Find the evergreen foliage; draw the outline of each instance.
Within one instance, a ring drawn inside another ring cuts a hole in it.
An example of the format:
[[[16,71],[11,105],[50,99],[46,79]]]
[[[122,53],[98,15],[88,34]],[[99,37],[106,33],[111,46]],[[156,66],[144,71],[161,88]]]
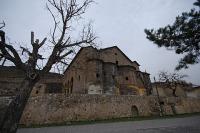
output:
[[[198,7],[196,9],[194,8],[192,9],[188,12],[184,12],[179,16],[177,16],[175,21],[172,25],[168,25],[157,30],[151,29],[145,29],[145,32],[147,36],[147,38],[159,47],[166,47],[168,51],[169,50],[174,50],[176,54],[184,54],[183,58],[180,59],[179,63],[176,68],[176,70],[179,70],[183,68],[188,68],[188,65],[195,64],[199,63],[200,57],[200,0],[198,0],[193,4]]]

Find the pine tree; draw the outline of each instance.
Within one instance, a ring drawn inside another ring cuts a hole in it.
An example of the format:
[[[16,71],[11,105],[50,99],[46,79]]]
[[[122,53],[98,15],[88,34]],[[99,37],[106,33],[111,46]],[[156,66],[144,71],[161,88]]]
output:
[[[198,0],[193,4],[198,7],[196,9],[194,8],[192,9],[188,12],[184,12],[179,16],[177,16],[175,21],[172,25],[168,25],[157,30],[151,29],[145,29],[145,32],[147,36],[147,38],[159,47],[166,47],[168,51],[169,50],[174,50],[176,54],[184,54],[183,58],[180,59],[179,63],[176,68],[176,70],[179,70],[183,68],[188,68],[189,66],[188,65],[196,64],[199,63],[200,58],[200,0]]]

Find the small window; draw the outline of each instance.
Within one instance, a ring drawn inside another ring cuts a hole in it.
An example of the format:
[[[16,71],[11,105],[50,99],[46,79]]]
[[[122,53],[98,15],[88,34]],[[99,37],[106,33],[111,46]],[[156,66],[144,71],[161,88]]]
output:
[[[128,77],[126,77],[126,80],[128,80]]]
[[[99,78],[99,74],[97,73],[96,72],[96,77]]]
[[[118,65],[118,61],[116,61],[116,65]]]
[[[69,80],[68,79],[67,87],[69,88],[70,82],[69,84]]]
[[[113,81],[115,79],[115,75],[112,75]]]
[[[78,78],[79,80],[80,82],[80,74]]]
[[[40,91],[36,90],[36,94],[40,93],[38,92]]]
[[[117,53],[114,54],[117,55]]]

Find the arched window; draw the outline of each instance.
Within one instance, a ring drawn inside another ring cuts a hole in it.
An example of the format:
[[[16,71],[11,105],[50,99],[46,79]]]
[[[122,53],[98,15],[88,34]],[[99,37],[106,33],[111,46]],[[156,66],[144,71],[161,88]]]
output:
[[[69,81],[69,79],[67,83],[67,88],[71,87],[68,85],[70,84]]]
[[[116,61],[116,65],[120,64],[118,63],[120,62]]]
[[[96,73],[96,78],[99,78],[100,74],[99,76],[99,73]]]
[[[73,76],[71,79],[70,92],[71,94],[73,90]]]
[[[40,93],[39,92],[39,90],[36,90],[36,94]]]
[[[112,79],[114,80],[115,79],[115,75],[112,75]]]

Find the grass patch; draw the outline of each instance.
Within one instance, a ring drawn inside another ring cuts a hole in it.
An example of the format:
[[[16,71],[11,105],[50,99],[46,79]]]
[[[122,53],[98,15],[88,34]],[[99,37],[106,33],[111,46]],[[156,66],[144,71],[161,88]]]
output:
[[[166,119],[177,118],[181,118],[193,116],[200,115],[200,111],[199,113],[194,113],[182,114],[172,115],[162,116],[164,117],[156,116],[140,117],[126,117],[120,118],[104,119],[89,120],[79,121],[71,121],[59,123],[43,124],[39,125],[41,124],[28,125],[30,126],[23,125],[19,125],[19,128],[38,128],[43,127],[60,126],[66,126],[83,125],[93,124],[102,123],[107,123],[120,122],[137,121],[149,120],[160,119]]]

